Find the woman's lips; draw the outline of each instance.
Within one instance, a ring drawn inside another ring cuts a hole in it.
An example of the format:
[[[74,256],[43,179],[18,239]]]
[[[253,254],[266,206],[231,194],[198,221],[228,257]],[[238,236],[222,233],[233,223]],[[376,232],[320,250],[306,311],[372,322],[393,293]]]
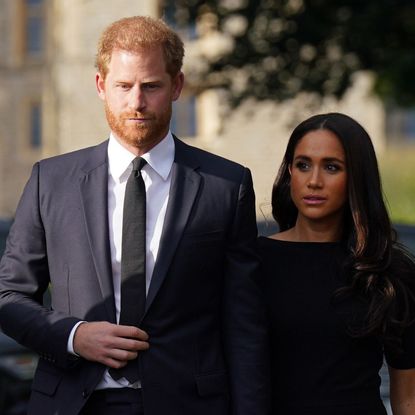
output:
[[[304,197],[303,196],[303,200],[306,204],[313,205],[318,205],[324,203],[326,200],[326,198],[322,196],[316,195],[308,195]]]

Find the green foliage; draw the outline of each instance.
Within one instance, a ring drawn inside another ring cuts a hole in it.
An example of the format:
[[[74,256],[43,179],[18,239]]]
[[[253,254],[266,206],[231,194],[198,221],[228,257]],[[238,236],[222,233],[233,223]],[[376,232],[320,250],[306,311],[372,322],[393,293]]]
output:
[[[415,48],[415,2],[410,0],[206,0],[164,0],[170,9],[174,9],[175,19],[179,24],[186,25],[204,16],[216,16],[218,30],[234,39],[234,48],[215,60],[208,61],[204,73],[199,76],[206,88],[219,85],[229,89],[235,105],[250,95],[260,99],[283,99],[291,97],[302,91],[316,92],[322,95],[332,94],[340,97],[350,83],[351,75],[358,69],[373,70],[377,75],[375,90],[384,98],[402,105],[415,105],[415,60],[413,56]]]
[[[395,223],[415,225],[415,149],[411,148],[395,148],[389,149],[379,157],[379,162],[383,185],[384,192],[387,200],[392,220]]]

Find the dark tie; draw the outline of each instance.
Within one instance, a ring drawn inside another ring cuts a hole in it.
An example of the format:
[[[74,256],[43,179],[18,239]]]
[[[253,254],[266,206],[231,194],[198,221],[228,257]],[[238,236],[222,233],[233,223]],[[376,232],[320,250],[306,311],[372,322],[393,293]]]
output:
[[[146,194],[145,185],[141,173],[141,169],[147,162],[143,159],[138,157],[133,160],[133,170],[128,179],[126,186],[123,213],[121,268],[121,307],[119,324],[123,325],[138,326],[144,313],[146,296],[146,280],[145,276],[146,258]],[[124,377],[132,383],[138,380],[139,375],[138,360],[136,359],[127,364],[124,368],[118,369],[110,369],[110,374],[114,380]]]

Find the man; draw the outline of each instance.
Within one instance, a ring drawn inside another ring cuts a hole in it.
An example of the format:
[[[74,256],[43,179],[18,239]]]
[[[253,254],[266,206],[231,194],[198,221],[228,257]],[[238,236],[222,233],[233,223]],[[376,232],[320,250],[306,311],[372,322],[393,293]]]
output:
[[[254,249],[256,231],[252,182],[248,169],[221,158],[186,145],[171,134],[169,127],[173,102],[179,98],[185,80],[182,73],[183,45],[178,36],[161,21],[146,17],[131,17],[115,22],[103,32],[98,48],[96,84],[99,97],[103,100],[107,119],[111,132],[109,140],[97,146],[42,161],[36,164],[18,207],[0,269],[0,323],[4,332],[41,355],[33,383],[29,414],[112,414],[179,415],[265,414],[268,409],[268,385],[265,331],[253,276],[258,267]],[[50,309],[42,305],[42,296],[50,286],[52,305]]]

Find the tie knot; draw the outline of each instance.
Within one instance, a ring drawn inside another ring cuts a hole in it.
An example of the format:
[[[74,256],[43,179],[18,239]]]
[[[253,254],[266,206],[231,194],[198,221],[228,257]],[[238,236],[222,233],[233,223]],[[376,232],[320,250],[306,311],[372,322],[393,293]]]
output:
[[[146,161],[146,160],[140,157],[136,157],[133,161],[133,171],[141,171],[141,170],[147,162]]]

